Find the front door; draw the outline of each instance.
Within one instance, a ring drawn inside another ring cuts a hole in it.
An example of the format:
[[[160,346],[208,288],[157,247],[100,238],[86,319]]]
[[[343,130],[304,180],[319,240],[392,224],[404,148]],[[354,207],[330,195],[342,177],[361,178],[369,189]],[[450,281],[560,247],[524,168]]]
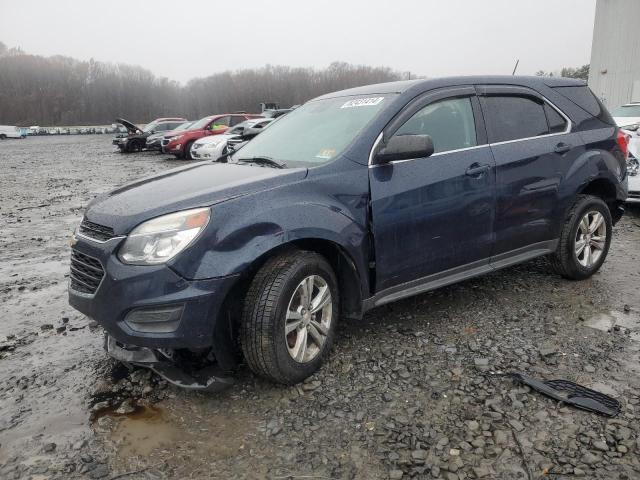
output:
[[[376,293],[442,272],[487,265],[492,250],[493,236],[495,172],[491,150],[487,143],[478,102],[474,88],[462,87],[437,92],[424,96],[406,107],[384,132],[382,142],[395,135],[426,134],[431,136],[436,150],[432,156],[369,166],[376,263]]]

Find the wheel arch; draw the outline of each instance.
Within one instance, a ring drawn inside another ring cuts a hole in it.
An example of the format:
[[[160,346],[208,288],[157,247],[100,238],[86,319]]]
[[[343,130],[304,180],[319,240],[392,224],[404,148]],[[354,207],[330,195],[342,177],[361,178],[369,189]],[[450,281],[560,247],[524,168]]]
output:
[[[334,241],[316,237],[314,238],[306,238],[294,239],[288,242],[280,244],[268,250],[254,260],[244,271],[236,286],[229,295],[239,295],[243,298],[249,284],[259,269],[272,257],[292,249],[311,251],[322,255],[330,264],[338,280],[341,300],[340,304],[342,317],[360,319],[363,313],[363,294],[361,288],[361,279],[355,262],[347,250]]]
[[[615,184],[609,179],[600,177],[591,180],[578,191],[578,195],[590,195],[595,196],[603,200],[607,205],[611,214],[614,225],[621,217],[622,213],[619,208],[619,202],[617,198],[617,189]]]

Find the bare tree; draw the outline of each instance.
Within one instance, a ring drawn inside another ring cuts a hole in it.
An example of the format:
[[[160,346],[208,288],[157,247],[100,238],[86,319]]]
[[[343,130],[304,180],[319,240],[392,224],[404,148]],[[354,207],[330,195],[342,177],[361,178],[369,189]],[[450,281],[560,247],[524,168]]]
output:
[[[255,112],[261,102],[275,102],[284,107],[302,103],[321,94],[352,87],[401,79],[402,75],[385,67],[373,67],[334,62],[325,69],[301,68],[268,65],[262,68],[229,71],[191,80],[184,86],[166,78],[159,78],[149,71],[137,66],[99,62],[92,59],[87,62],[61,56],[45,57],[26,54],[19,49],[9,49],[0,42],[0,123],[23,125],[73,125],[110,123],[117,117],[124,117],[134,122],[144,123],[156,117],[177,115],[195,119],[211,114],[241,111]]]

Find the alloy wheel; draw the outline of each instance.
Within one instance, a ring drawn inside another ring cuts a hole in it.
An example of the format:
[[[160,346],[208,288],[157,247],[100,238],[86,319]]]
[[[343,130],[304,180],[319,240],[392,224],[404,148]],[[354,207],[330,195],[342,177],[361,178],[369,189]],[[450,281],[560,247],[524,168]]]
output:
[[[604,217],[599,211],[590,211],[582,217],[577,230],[574,245],[574,249],[577,260],[583,267],[590,268],[598,262],[602,255],[605,249],[607,237],[607,225]]]
[[[310,275],[302,280],[294,291],[287,308],[284,333],[288,351],[292,359],[300,363],[305,363],[311,361],[320,353],[329,333],[332,319],[332,295],[328,284],[320,275]]]

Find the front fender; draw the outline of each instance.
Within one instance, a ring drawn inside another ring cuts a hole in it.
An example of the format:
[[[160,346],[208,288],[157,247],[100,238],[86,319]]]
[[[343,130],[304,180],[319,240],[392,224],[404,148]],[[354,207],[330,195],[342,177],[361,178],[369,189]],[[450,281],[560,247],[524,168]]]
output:
[[[219,277],[245,272],[255,261],[270,251],[285,244],[306,239],[323,240],[341,247],[349,256],[355,265],[361,278],[366,278],[368,243],[365,212],[352,212],[333,197],[319,199],[311,187],[304,192],[300,190],[297,200],[286,201],[292,196],[284,196],[279,189],[248,196],[236,198],[213,207],[211,222],[199,240],[170,264],[171,268],[187,279],[201,279]]]

